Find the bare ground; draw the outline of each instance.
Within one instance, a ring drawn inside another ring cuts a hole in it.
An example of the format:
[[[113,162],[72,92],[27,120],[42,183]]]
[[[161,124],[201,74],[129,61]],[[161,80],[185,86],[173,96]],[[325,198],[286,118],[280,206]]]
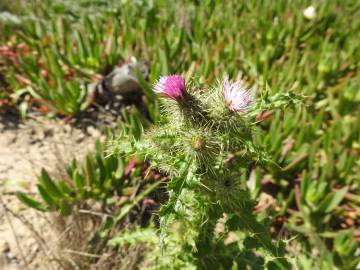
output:
[[[100,132],[90,125],[85,128],[77,128],[63,121],[58,120],[53,121],[43,117],[28,120],[24,123],[19,122],[18,117],[12,115],[0,116],[0,270],[29,269],[56,269],[58,262],[49,263],[49,258],[55,258],[54,252],[56,248],[54,245],[60,236],[55,231],[54,219],[23,206],[16,198],[15,192],[20,190],[30,193],[36,192],[36,178],[42,168],[46,168],[55,175],[60,175],[64,173],[65,164],[75,157],[79,161],[94,145],[94,141],[101,136]]]

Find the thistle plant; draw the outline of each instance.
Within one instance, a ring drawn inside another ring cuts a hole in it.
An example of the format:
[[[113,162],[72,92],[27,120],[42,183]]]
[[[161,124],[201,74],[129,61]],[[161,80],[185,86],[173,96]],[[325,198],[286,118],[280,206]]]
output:
[[[278,94],[272,97],[265,95],[261,98],[255,100],[255,91],[247,89],[243,82],[232,82],[226,77],[209,89],[194,80],[188,83],[179,75],[162,76],[154,86],[154,91],[163,99],[163,115],[159,123],[149,130],[138,140],[134,140],[124,132],[116,142],[113,150],[114,154],[133,153],[151,162],[153,167],[169,175],[172,179],[167,186],[169,197],[168,201],[160,210],[160,241],[163,257],[158,258],[155,269],[224,269],[266,266],[272,269],[286,269],[288,265],[284,252],[285,242],[281,240],[277,242],[273,241],[266,227],[264,220],[260,221],[253,212],[253,208],[256,204],[242,179],[247,168],[251,165],[266,166],[271,160],[263,149],[253,139],[257,121],[255,116],[264,111],[279,108],[298,102],[299,98],[292,94]],[[240,238],[230,244],[225,240],[230,232],[236,232]],[[219,223],[223,223],[223,229],[219,232],[215,229]],[[174,231],[174,224],[178,225]],[[169,263],[169,256],[173,257]]]

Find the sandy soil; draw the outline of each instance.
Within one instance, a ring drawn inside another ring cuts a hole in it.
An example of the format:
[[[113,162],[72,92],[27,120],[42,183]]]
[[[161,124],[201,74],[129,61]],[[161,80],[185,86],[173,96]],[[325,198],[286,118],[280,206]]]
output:
[[[44,264],[44,258],[50,258],[55,248],[49,244],[57,241],[53,237],[58,237],[53,230],[54,225],[49,217],[45,215],[24,207],[15,196],[15,192],[20,190],[30,193],[36,192],[36,178],[42,168],[46,168],[54,175],[60,176],[64,174],[65,164],[75,157],[79,161],[94,145],[94,141],[101,136],[100,132],[90,125],[85,128],[77,128],[59,120],[53,121],[43,117],[28,120],[24,123],[19,122],[18,117],[9,115],[5,116],[0,116],[0,246],[0,270],[29,269],[56,269],[56,262],[52,266],[48,261]]]

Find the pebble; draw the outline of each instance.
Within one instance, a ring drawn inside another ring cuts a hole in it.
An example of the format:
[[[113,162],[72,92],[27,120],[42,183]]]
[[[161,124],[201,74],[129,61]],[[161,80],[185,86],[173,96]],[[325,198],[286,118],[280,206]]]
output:
[[[96,138],[100,137],[101,134],[99,130],[98,130],[92,126],[88,126],[86,129],[87,133],[93,137]]]
[[[0,244],[0,253],[3,254],[1,253],[6,253],[10,252],[10,247],[8,242],[6,241],[1,241]]]

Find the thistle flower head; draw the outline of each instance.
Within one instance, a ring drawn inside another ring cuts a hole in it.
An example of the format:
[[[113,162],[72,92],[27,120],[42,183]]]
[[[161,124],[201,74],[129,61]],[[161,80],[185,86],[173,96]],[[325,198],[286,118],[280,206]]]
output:
[[[185,84],[185,80],[179,75],[170,75],[168,76],[164,76],[160,78],[157,82],[154,87],[154,92],[158,94],[164,95],[166,97],[171,98],[176,100],[180,99],[184,96],[186,89]]]
[[[249,90],[242,86],[241,82],[236,82],[234,83],[229,81],[228,78],[225,78],[223,83],[224,91],[223,93],[226,104],[231,111],[236,112],[246,112],[250,106],[253,100],[252,99],[251,95],[250,90]]]

